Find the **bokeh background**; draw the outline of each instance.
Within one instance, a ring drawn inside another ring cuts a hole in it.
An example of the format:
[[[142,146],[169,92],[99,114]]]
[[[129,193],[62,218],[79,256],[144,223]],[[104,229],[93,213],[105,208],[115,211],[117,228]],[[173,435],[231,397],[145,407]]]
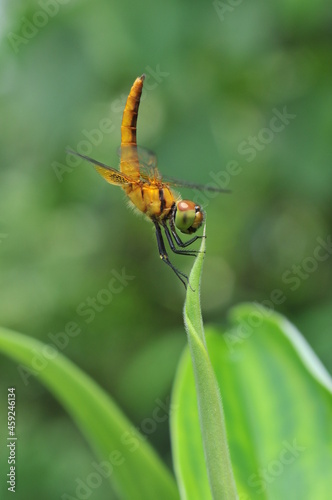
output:
[[[184,290],[172,272],[160,262],[152,225],[128,210],[121,190],[105,183],[86,162],[72,163],[65,151],[70,146],[116,168],[122,113],[126,96],[135,78],[144,72],[148,76],[138,119],[138,144],[156,151],[162,174],[207,184],[217,175],[233,193],[215,197],[183,190],[183,197],[199,197],[207,213],[207,249],[202,288],[204,322],[225,325],[229,308],[243,301],[262,302],[285,314],[303,333],[328,369],[332,370],[331,331],[332,310],[331,185],[332,90],[331,11],[330,1],[306,2],[287,0],[271,3],[255,0],[247,2],[129,2],[53,0],[11,2],[0,2],[0,107],[0,320],[3,325],[52,344],[63,341],[61,351],[107,390],[140,430],[160,401],[167,406],[177,362],[186,341],[182,318]],[[95,457],[65,411],[33,376],[24,382],[15,364],[1,356],[1,405],[0,436],[6,432],[6,389],[11,384],[17,387],[18,465],[17,498],[60,498],[63,493],[74,495],[77,478],[85,479]],[[163,422],[147,437],[171,467],[168,421]],[[174,256],[172,262],[188,273],[193,262],[189,257]],[[111,498],[107,480],[90,498]],[[72,321],[81,332],[76,337],[60,336]],[[117,292],[102,292],[117,273],[128,278],[112,282]],[[6,470],[6,451],[1,439],[0,471]],[[6,493],[6,485],[1,475],[1,499]],[[272,119],[280,113],[284,121]]]

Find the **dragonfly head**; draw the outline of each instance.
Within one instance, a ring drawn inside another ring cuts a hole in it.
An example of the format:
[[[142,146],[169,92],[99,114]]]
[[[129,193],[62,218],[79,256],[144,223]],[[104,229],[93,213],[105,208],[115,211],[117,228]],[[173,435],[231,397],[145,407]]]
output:
[[[174,215],[174,221],[177,228],[183,233],[187,234],[191,234],[195,232],[202,224],[204,217],[203,213],[200,206],[191,201],[187,200],[181,200],[176,203]]]

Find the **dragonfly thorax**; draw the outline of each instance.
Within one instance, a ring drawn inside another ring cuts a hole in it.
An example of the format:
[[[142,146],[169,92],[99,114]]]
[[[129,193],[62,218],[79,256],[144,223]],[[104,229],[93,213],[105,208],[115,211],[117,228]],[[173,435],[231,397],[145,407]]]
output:
[[[183,233],[187,234],[191,234],[195,232],[202,225],[203,219],[203,213],[200,206],[191,201],[187,200],[179,200],[176,204],[174,210],[174,218],[175,226]]]

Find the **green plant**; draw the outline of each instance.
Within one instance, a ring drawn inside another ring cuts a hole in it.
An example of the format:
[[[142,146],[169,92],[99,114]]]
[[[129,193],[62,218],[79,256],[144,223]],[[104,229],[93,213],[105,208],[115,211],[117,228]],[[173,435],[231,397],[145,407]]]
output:
[[[178,484],[149,444],[145,442],[112,400],[97,384],[59,353],[49,358],[37,376],[61,402],[88,440],[99,458],[113,468],[109,479],[121,498],[136,499],[174,498],[203,499],[235,499],[238,493],[241,498],[328,498],[331,486],[330,472],[332,465],[332,433],[330,424],[332,416],[332,380],[297,330],[283,317],[256,305],[246,304],[237,307],[230,312],[231,327],[221,334],[219,328],[209,327],[205,339],[199,299],[199,287],[205,248],[205,238],[189,279],[193,289],[188,288],[184,314],[190,349],[185,350],[177,371],[172,399],[171,430],[174,464]],[[0,331],[0,351],[31,369],[36,354],[45,359],[45,344],[2,327]],[[220,393],[225,413],[224,418]]]

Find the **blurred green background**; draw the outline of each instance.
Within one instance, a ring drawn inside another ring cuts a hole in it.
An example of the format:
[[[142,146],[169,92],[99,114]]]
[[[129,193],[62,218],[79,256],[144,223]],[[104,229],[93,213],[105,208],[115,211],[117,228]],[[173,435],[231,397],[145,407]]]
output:
[[[225,180],[233,194],[216,196],[198,195],[207,213],[207,249],[202,288],[204,322],[224,324],[229,307],[242,301],[260,301],[283,313],[298,326],[327,367],[332,370],[331,331],[332,308],[331,187],[332,88],[331,7],[327,0],[315,2],[288,0],[268,4],[262,1],[235,2],[128,2],[53,0],[11,2],[1,1],[0,97],[1,109],[0,134],[0,323],[51,344],[62,342],[60,350],[106,389],[117,401],[136,426],[142,429],[160,401],[167,406],[177,361],[186,340],[182,319],[184,289],[173,273],[159,261],[153,226],[127,209],[122,191],[105,183],[86,162],[71,163],[64,150],[70,146],[116,168],[122,113],[126,96],[135,78],[145,72],[147,77],[138,120],[138,143],[156,152],[162,174],[207,184],[216,176]],[[1,400],[0,435],[5,435],[7,386],[17,387],[18,463],[19,476],[17,498],[60,498],[65,492],[74,496],[77,478],[87,478],[94,456],[64,410],[33,377],[23,380],[14,364],[1,356]],[[158,424],[148,438],[167,462],[171,464],[168,421]],[[173,263],[188,273],[193,262],[189,257],[173,256]],[[117,273],[131,277],[122,282],[112,282],[119,293],[102,292]],[[90,498],[110,498],[107,480]],[[73,337],[59,335],[74,321],[81,333]],[[6,451],[1,438],[0,471],[6,470]],[[95,312],[87,312],[89,298],[96,299]],[[7,493],[2,474],[0,489],[1,497]],[[184,198],[196,197],[197,193],[182,190]]]

